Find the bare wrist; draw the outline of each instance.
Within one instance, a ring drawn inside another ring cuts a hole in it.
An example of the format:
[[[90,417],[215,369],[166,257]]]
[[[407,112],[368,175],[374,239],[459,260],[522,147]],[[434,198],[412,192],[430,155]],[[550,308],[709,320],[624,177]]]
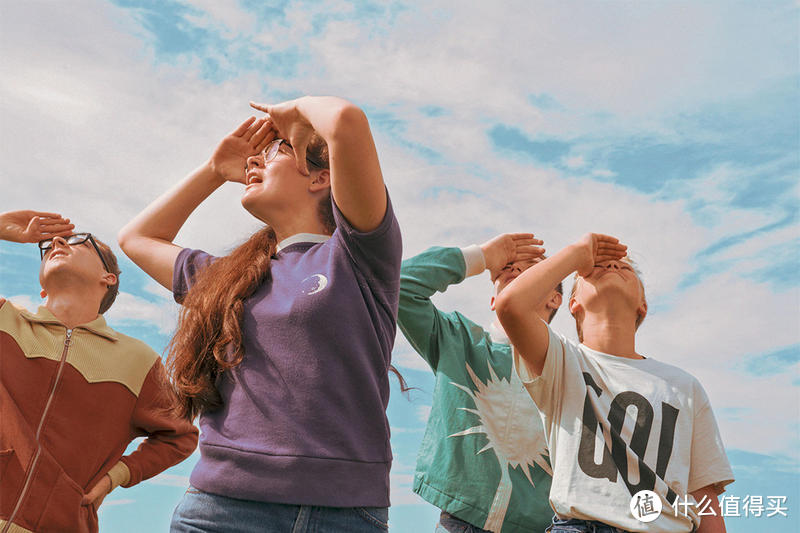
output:
[[[214,187],[215,189],[223,185],[227,180],[218,172],[210,159],[209,159],[199,168],[198,177],[202,176],[205,177],[208,184]]]

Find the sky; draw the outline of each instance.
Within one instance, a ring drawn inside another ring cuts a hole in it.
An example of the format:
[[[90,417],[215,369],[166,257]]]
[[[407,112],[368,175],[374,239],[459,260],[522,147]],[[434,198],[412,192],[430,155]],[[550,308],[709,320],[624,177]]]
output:
[[[307,94],[344,96],[365,110],[372,127],[384,175],[403,234],[405,258],[432,246],[479,244],[502,232],[533,231],[552,254],[589,231],[613,234],[629,246],[644,275],[650,312],[637,336],[637,350],[695,374],[709,395],[737,481],[727,489],[733,496],[786,496],[789,516],[726,517],[728,532],[796,531],[800,522],[800,247],[799,205],[800,129],[798,6],[796,2],[581,1],[420,2],[212,0],[25,2],[0,1],[0,151],[3,163],[0,210],[33,209],[58,212],[112,244],[119,229],[148,203],[208,158],[217,142],[250,114],[248,100],[275,103]],[[425,363],[399,334],[393,354],[394,363],[416,390],[404,397],[394,381],[389,410],[393,452],[390,522],[393,532],[432,530],[439,512],[411,492],[414,464],[432,399],[433,377]],[[101,531],[164,531],[188,481],[196,456],[135,488],[114,490],[100,509]],[[178,315],[169,295],[121,254],[121,295],[106,316],[112,326],[163,351]],[[240,186],[228,183],[194,213],[175,241],[224,255],[259,226],[239,205]],[[39,306],[36,246],[0,243],[0,294],[32,310]],[[466,281],[434,299],[441,310],[457,309],[480,324],[490,324],[491,285],[486,274]],[[574,322],[563,308],[552,325],[574,339]]]

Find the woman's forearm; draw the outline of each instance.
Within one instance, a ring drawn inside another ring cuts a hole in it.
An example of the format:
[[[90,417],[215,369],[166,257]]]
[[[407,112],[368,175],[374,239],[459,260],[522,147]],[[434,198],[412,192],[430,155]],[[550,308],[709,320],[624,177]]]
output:
[[[120,245],[125,248],[124,241],[130,238],[145,237],[170,242],[174,239],[180,229],[193,211],[225,181],[215,175],[207,162],[199,167],[154,201],[122,228],[119,234]]]
[[[225,182],[212,169],[209,164],[205,163],[149,205],[123,228],[118,235],[118,242],[123,251],[141,268],[149,275],[166,288],[172,290],[172,276],[175,260],[181,248],[173,244],[173,240],[191,213],[212,193]]]

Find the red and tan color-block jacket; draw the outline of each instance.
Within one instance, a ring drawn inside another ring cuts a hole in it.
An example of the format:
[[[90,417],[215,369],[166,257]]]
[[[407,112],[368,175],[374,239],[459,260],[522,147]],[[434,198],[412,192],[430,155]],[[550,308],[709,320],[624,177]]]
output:
[[[195,449],[198,431],[189,422],[171,417],[166,413],[165,379],[160,357],[144,343],[112,330],[101,316],[88,323],[68,330],[43,306],[34,314],[19,308],[0,298],[0,532],[93,532],[98,530],[97,510],[94,505],[81,505],[82,496],[108,473],[113,486],[130,487],[185,459]],[[138,436],[147,437],[134,453],[122,456],[129,443]]]

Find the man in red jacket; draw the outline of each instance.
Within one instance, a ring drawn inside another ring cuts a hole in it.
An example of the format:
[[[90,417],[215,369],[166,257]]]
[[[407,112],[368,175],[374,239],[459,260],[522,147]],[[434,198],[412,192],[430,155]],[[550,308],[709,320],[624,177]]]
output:
[[[88,233],[73,233],[74,226],[58,214],[24,211],[0,213],[0,239],[18,242],[38,242],[42,259],[39,277],[45,303],[35,314],[17,307],[0,296],[0,497],[0,532],[98,531],[97,509],[105,496],[118,486],[130,487],[184,460],[196,447],[198,431],[189,421],[171,416],[169,394],[160,356],[142,342],[112,330],[101,315],[111,306],[117,294],[119,269],[111,249]],[[136,451],[126,456],[122,455],[130,442],[141,435],[146,437]]]

